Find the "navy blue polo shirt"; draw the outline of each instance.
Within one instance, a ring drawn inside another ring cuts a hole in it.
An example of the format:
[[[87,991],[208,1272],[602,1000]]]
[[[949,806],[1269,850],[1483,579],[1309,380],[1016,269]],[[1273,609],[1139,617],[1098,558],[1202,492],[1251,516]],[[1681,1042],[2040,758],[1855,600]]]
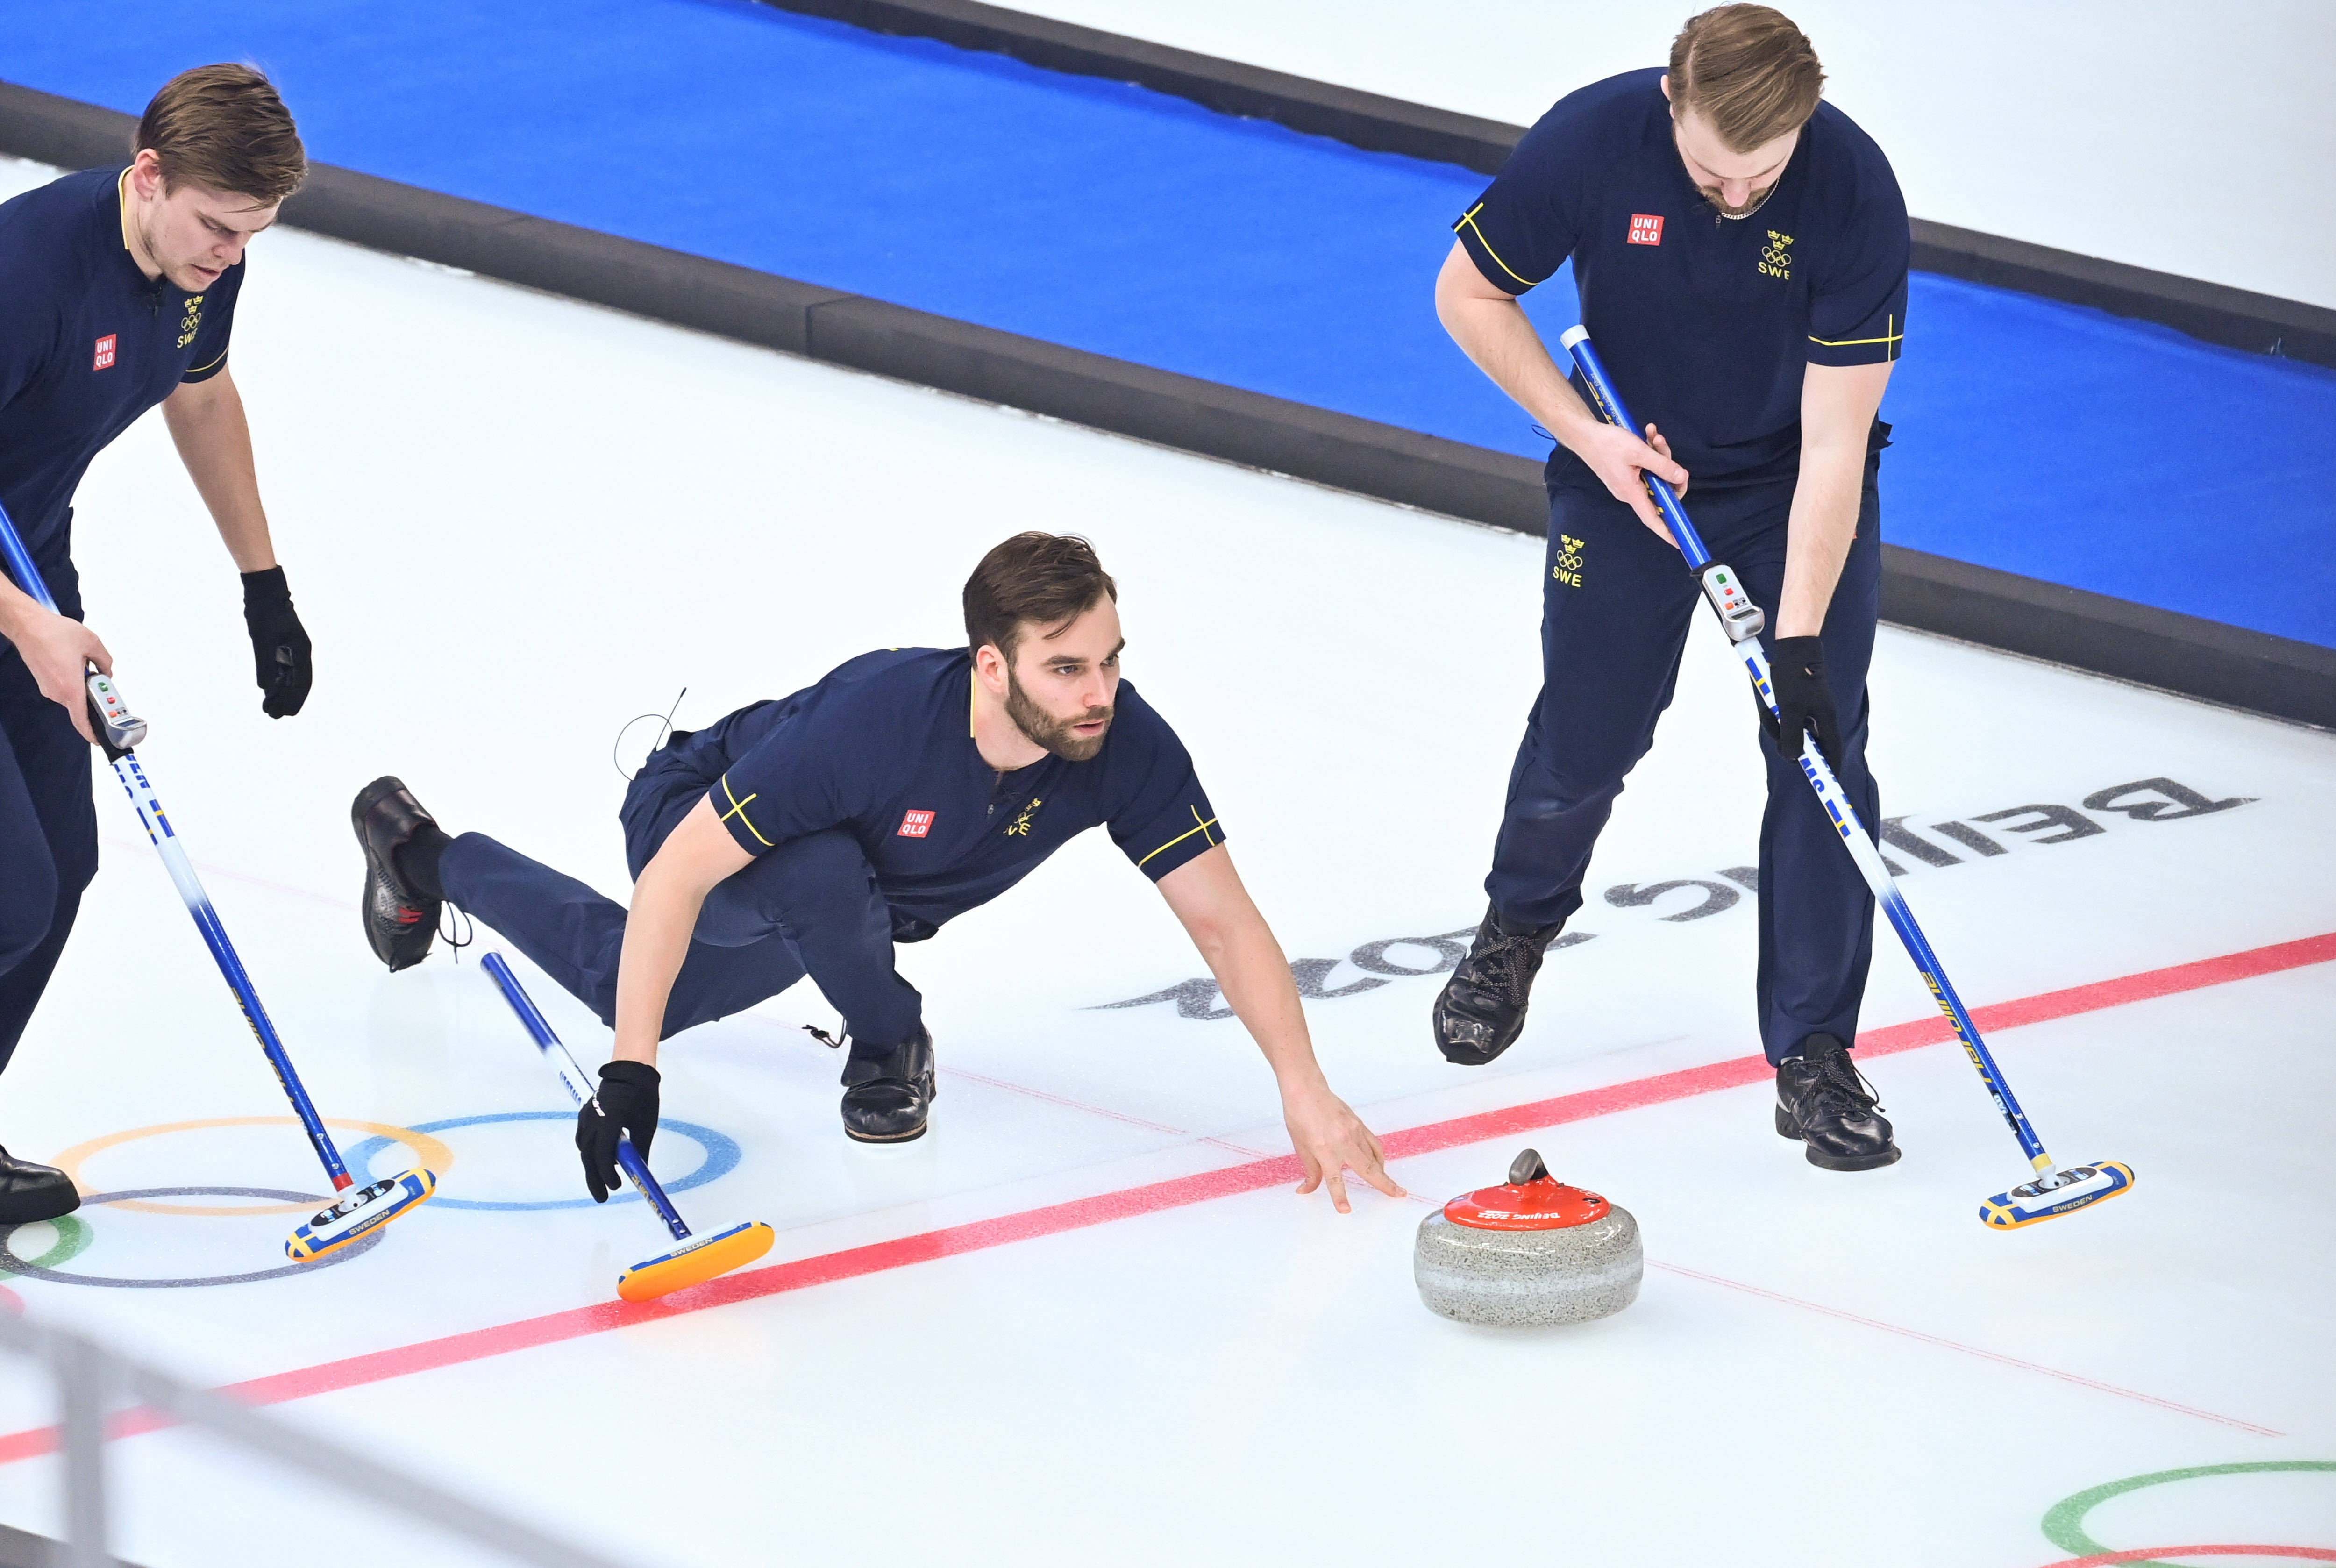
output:
[[[243,264],[229,268],[202,293],[190,294],[163,279],[147,280],[123,239],[122,168],[73,173],[0,204],[0,498],[62,609],[70,615],[80,611],[77,577],[69,559],[71,500],[87,466],[102,448],[184,382],[206,380],[225,365]]]
[[[907,648],[871,652],[846,662],[810,688],[739,710],[673,748],[710,784],[708,798],[740,848],[758,856],[800,836],[842,827],[857,838],[894,911],[936,926],[1002,893],[1077,833],[1106,823],[1114,842],[1138,869],[1155,881],[1226,838],[1180,739],[1128,681],[1119,683],[1114,720],[1095,757],[1074,763],[1052,755],[1001,775],[982,758],[971,733],[973,689],[970,651]]]
[[[1583,325],[1637,420],[1657,424],[1696,482],[1789,476],[1797,462],[1804,365],[1849,366],[1896,360],[1905,333],[1910,230],[1902,194],[1882,150],[1840,110],[1821,102],[1767,202],[1743,219],[1724,219],[1699,192],[1677,151],[1660,68],[1623,73],[1562,99],[1523,138],[1492,184],[1454,227],[1482,275],[1497,288],[1519,296],[1572,261]],[[1552,458],[1552,478],[1587,469],[1562,447]]]

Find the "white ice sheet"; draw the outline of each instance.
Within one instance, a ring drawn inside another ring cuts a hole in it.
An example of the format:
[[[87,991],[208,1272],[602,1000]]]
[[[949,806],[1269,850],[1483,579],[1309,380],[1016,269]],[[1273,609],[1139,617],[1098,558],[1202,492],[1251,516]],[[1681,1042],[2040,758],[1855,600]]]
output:
[[[1773,1135],[1757,1086],[1404,1161],[1402,1179],[1433,1200],[1495,1179],[1523,1141],[1639,1213],[1660,1268],[1629,1313],[1582,1331],[1510,1336],[1445,1324],[1416,1305],[1406,1254],[1424,1203],[1251,1193],[295,1401],[282,1412],[647,1563],[1371,1561],[1546,1550],[1582,1563],[2051,1563],[2038,1519],[2062,1496],[2151,1469],[2330,1456],[2328,1016],[2336,981],[2324,965],[2004,1032],[2000,1054],[2058,1153],[2134,1163],[2136,1193],[2085,1218],[2003,1237],[1972,1216],[2022,1165],[1961,1057],[1938,1046],[1871,1064],[1909,1154],[1886,1173],[1829,1176]],[[1535,665],[1539,543],[286,233],[257,246],[234,352],[282,557],[317,647],[317,691],[297,720],[259,716],[229,568],[155,420],[137,427],[92,471],[77,523],[88,604],[154,737],[142,752],[325,1114],[396,1125],[561,1107],[561,1096],[472,962],[384,976],[359,938],[349,796],[394,771],[455,831],[477,827],[622,894],[614,732],[687,687],[683,726],[790,689],[868,647],[957,641],[956,591],[982,549],[1024,526],[1088,532],[1122,583],[1130,677],[1182,729],[1230,829],[1232,853],[1293,958],[1335,959],[1325,989],[1358,982],[1358,946],[1468,926]],[[931,1136],[899,1151],[849,1146],[834,1126],[835,1059],[791,1027],[833,1018],[808,987],[671,1046],[659,1169],[692,1168],[689,1121],[736,1141],[736,1171],[680,1199],[702,1228],[764,1218],[795,1260],[1285,1152],[1270,1079],[1236,1024],[1182,1018],[1171,1004],[1095,1012],[1202,972],[1150,887],[1095,834],[901,961],[929,998],[945,1076]],[[2040,844],[1995,823],[2007,854],[1910,871],[1905,886],[1968,998],[1987,1005],[2321,934],[2336,926],[2331,737],[1890,629],[1876,656],[1874,755],[1888,812],[1918,829],[2162,774],[2242,808]],[[1387,1131],[1749,1053],[1752,902],[1676,922],[1700,893],[1616,908],[1606,888],[1718,875],[1754,858],[1760,784],[1747,703],[1717,635],[1698,628],[1662,735],[1632,780],[1591,872],[1590,941],[1552,959],[1525,1040],[1488,1070],[1451,1068],[1427,1044],[1428,976],[1310,1004],[1333,1082]],[[24,1305],[221,1384],[592,1304],[660,1235],[639,1208],[509,1213],[429,1206],[361,1260],[300,1280],[165,1292],[10,1281]],[[100,776],[106,862],[54,989],[6,1078],[0,1136],[29,1156],[165,1123],[281,1114],[281,1100],[128,811]],[[456,1555],[165,1435],[126,1441],[123,1553],[151,1564],[458,1562]],[[2095,1516],[2110,1544],[2336,1541],[2336,1475],[2234,1475],[2131,1495]],[[320,1178],[288,1126],[161,1133],[90,1156],[85,1184],[310,1187]],[[190,1218],[96,1209],[75,1271],[120,1276],[232,1272],[277,1262],[282,1218]],[[449,1129],[445,1198],[530,1203],[578,1195],[556,1117]],[[0,1518],[54,1532],[53,1460],[0,1463]],[[1925,1018],[1929,1004],[1884,933],[1867,1027]],[[0,1437],[49,1419],[37,1383],[0,1376]],[[589,1060],[605,1035],[531,970],[536,995]]]

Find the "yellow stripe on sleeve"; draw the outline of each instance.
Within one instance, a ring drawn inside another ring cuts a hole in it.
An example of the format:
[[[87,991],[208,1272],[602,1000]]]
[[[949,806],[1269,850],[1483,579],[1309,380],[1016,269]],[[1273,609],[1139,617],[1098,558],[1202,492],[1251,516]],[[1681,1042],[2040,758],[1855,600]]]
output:
[[[1216,841],[1208,835],[1208,830],[1216,824],[1219,819],[1212,817],[1203,822],[1199,819],[1197,806],[1191,808],[1198,824],[1194,829],[1189,830],[1158,847],[1137,862],[1138,870],[1153,858],[1199,833],[1212,847],[1215,846]]]
[[[1524,278],[1513,268],[1499,256],[1480,227],[1475,221],[1476,214],[1481,211],[1485,204],[1481,201],[1473,208],[1454,226],[1455,232],[1464,226],[1473,231],[1484,250],[1504,272],[1529,289],[1538,286],[1535,281]]]
[[[1903,335],[1894,330],[1894,315],[1886,318],[1886,336],[1883,336],[1847,340],[1825,340],[1810,335],[1809,341],[1823,346],[1843,346],[1878,344],[1895,344],[1903,341]]]
[[[726,773],[718,780],[725,796],[731,803],[731,809],[722,813],[718,820],[725,822],[734,815],[766,847],[775,848],[774,844],[762,834],[745,813],[745,807],[759,797],[759,794],[751,794],[743,801],[738,800],[728,784]]]

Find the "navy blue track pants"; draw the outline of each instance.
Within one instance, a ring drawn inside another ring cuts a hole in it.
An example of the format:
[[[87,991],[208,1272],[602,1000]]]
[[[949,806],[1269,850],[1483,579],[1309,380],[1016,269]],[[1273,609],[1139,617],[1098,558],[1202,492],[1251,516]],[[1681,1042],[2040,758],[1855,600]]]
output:
[[[713,889],[703,906],[687,954],[670,994],[660,1037],[739,1011],[787,989],[807,973],[842,1016],[853,1039],[889,1047],[920,1027],[921,997],[894,970],[892,913],[855,838],[833,830],[784,843]],[[612,1027],[627,909],[585,885],[476,833],[462,834],[443,852],[439,877],[449,900],[508,939],[556,981]],[[637,878],[672,830],[704,795],[707,783],[659,752],[634,780],[620,813],[631,872]]]
[[[43,696],[15,649],[0,642],[0,1068],[5,1067],[46,986],[74,921],[83,893],[98,867],[98,844],[92,790],[91,751],[61,706]]]
[[[1552,485],[1543,629],[1544,677],[1515,761],[1486,892],[1510,922],[1544,925],[1568,919],[1582,905],[1582,883],[1591,852],[1629,772],[1650,745],[1657,719],[1670,702],[1687,630],[1703,601],[1681,556],[1603,490]],[[1757,730],[1769,786],[1759,845],[1757,1018],[1768,1059],[1777,1062],[1816,1031],[1853,1042],[1872,950],[1873,898],[1798,767]],[[1880,543],[1877,453],[1868,457],[1857,532],[1820,634],[1826,676],[1838,713],[1844,755],[1831,758],[1846,794],[1869,825],[1878,823],[1878,791],[1864,759],[1869,715],[1865,683],[1878,618]],[[1769,649],[1783,583],[1793,479],[1738,487],[1691,488],[1686,506],[1715,558],[1732,566],[1773,623],[1762,644]],[[1754,726],[1747,679],[1744,727]]]

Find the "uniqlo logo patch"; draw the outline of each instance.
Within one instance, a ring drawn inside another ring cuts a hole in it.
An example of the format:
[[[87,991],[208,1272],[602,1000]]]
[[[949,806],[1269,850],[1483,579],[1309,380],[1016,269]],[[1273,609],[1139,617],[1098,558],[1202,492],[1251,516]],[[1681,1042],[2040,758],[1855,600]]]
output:
[[[92,371],[102,371],[113,365],[117,357],[117,334],[108,334],[95,339]]]
[[[1640,245],[1660,246],[1665,219],[1660,215],[1635,213],[1631,215],[1627,239],[1629,243]]]
[[[898,832],[898,836],[922,838],[928,835],[937,814],[934,811],[907,810]]]

